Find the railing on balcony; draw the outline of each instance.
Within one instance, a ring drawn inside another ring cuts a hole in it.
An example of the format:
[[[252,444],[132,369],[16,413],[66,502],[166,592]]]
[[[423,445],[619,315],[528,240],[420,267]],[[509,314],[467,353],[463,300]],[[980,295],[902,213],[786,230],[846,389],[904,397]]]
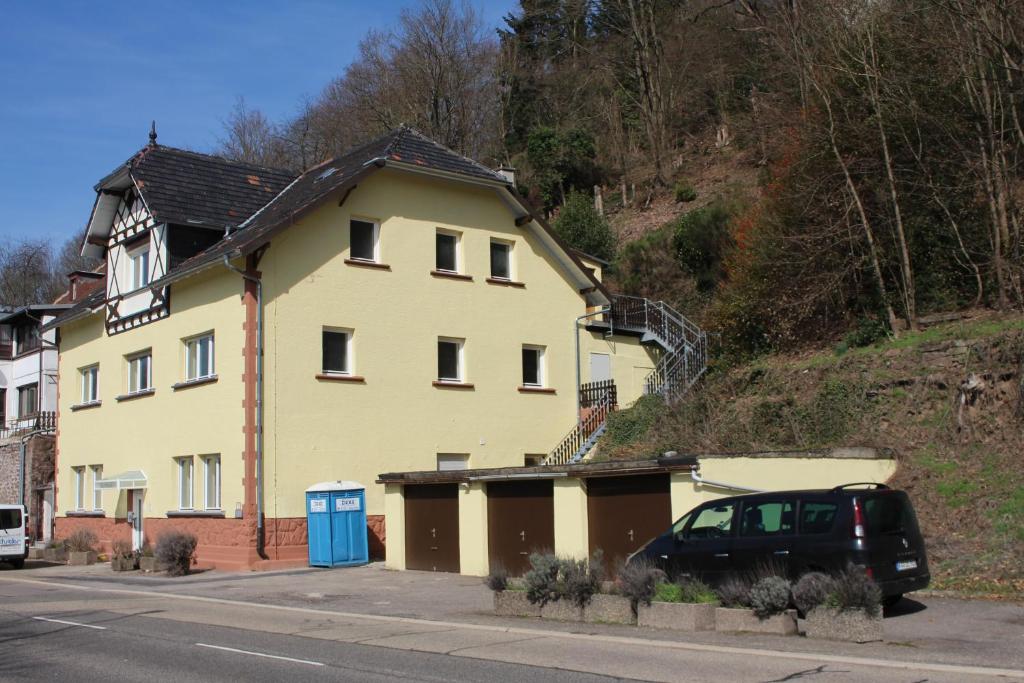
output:
[[[0,360],[9,360],[13,358],[14,352],[14,347],[13,342],[8,341],[4,342],[0,342]]]
[[[0,439],[4,439],[22,436],[34,431],[49,432],[56,431],[56,412],[42,412],[12,419],[0,425]]]

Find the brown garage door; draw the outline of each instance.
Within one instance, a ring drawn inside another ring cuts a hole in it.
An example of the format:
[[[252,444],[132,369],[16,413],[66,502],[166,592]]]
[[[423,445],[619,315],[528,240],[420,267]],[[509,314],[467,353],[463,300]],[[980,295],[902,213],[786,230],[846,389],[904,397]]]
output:
[[[613,570],[620,561],[650,539],[664,532],[672,524],[669,479],[668,474],[594,478],[587,480],[589,545],[591,553],[598,549],[603,550],[607,568]]]
[[[532,552],[540,550],[552,551],[554,546],[554,523],[553,482],[549,480],[531,480],[533,481],[494,482],[487,484],[488,504],[488,548],[492,567],[497,561],[513,575],[522,575],[529,567],[528,555]]]
[[[405,523],[406,567],[415,570],[460,572],[459,551],[458,499],[457,484],[405,485]]]

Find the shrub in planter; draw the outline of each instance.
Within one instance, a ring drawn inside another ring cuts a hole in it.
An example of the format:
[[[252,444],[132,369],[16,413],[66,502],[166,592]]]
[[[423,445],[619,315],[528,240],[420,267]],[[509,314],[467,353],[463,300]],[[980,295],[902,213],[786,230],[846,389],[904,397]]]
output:
[[[881,604],[882,596],[880,588],[863,570],[850,567],[832,581],[831,590],[823,601],[807,613],[805,632],[808,637],[859,642],[877,641],[883,639],[883,625]]]
[[[96,560],[96,553],[94,549],[98,541],[96,534],[87,529],[79,529],[72,533],[64,542],[68,552],[68,563],[72,565],[82,565],[93,564]]]
[[[110,559],[111,567],[114,571],[129,571],[136,569],[136,555],[131,546],[129,541],[122,539],[117,539],[112,542],[112,550]]]
[[[155,551],[155,558],[161,565],[165,567],[169,576],[179,576],[188,574],[190,569],[197,542],[197,538],[192,534],[175,530],[166,532],[158,539]]]
[[[825,601],[825,606],[843,611],[852,610],[861,610],[871,617],[876,617],[881,614],[882,592],[878,585],[861,569],[850,567],[835,578],[833,588]]]
[[[649,606],[656,594],[657,586],[665,582],[666,576],[663,571],[646,558],[639,557],[620,568],[616,580],[616,589],[619,594],[630,599],[634,608],[641,604]]]
[[[809,572],[800,577],[798,581],[793,585],[792,590],[793,603],[801,614],[805,615],[815,608],[825,603],[829,596],[834,591],[835,583],[832,577],[820,572]]]
[[[527,597],[531,604],[535,604],[542,607],[550,602],[558,601],[562,595],[562,588],[559,583],[559,576],[562,562],[553,554],[549,553],[532,553],[529,558],[531,569],[523,576]]]
[[[730,608],[749,608],[751,605],[750,597],[751,585],[748,581],[740,577],[732,576],[727,578],[719,585],[715,591],[723,607]]]
[[[661,582],[656,585],[653,600],[647,605],[641,604],[637,605],[638,625],[647,627],[692,631],[714,630],[715,626],[715,613],[718,597],[711,588],[702,582],[692,579],[684,579],[676,583]]]
[[[508,572],[500,562],[492,561],[489,574],[485,577],[484,582],[489,589],[495,592],[504,592],[508,587]]]
[[[791,596],[790,583],[784,578],[777,576],[769,576],[759,580],[750,588],[750,599],[751,607],[756,615],[761,619],[765,619],[773,615],[782,613],[788,608]]]
[[[601,586],[600,571],[592,570],[594,562],[592,559],[584,560],[568,560],[562,560],[560,570],[563,595],[574,605],[578,607],[586,607],[594,595],[600,592]]]
[[[86,529],[79,529],[70,534],[65,541],[65,546],[69,552],[89,552],[93,551],[98,541],[96,534],[90,530]]]

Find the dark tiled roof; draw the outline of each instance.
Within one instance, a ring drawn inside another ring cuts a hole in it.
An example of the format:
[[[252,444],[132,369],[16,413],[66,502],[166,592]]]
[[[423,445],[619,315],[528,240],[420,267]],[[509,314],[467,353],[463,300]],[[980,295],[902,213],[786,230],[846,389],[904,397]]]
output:
[[[377,169],[380,163],[388,161],[413,165],[428,169],[458,174],[492,182],[506,183],[504,178],[481,164],[459,155],[408,127],[402,127],[308,170],[286,187],[282,192],[226,238],[199,254],[183,262],[167,278],[173,278],[176,274],[204,267],[228,254],[262,244],[279,228],[289,224],[300,213],[319,204],[325,197],[349,187],[364,174]]]
[[[222,158],[159,145],[145,147],[128,162],[131,174],[157,222],[198,225],[219,228],[236,227],[277,195],[295,176],[292,172],[265,168]]]
[[[102,304],[106,298],[106,286],[99,286],[97,289],[62,312],[53,320],[43,326],[43,331],[55,328],[82,317],[88,313],[88,311]],[[105,285],[105,280],[98,281]]]

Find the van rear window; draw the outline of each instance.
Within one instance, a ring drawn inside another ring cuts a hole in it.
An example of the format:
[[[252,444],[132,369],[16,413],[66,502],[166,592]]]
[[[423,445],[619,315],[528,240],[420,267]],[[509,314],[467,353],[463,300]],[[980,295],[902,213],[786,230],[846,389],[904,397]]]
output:
[[[22,517],[21,510],[17,509],[0,509],[0,529],[6,530],[19,529],[22,525]]]
[[[864,502],[864,506],[867,525],[868,536],[913,533],[917,531],[917,523],[908,500],[904,496],[895,494],[888,494],[867,498]]]

